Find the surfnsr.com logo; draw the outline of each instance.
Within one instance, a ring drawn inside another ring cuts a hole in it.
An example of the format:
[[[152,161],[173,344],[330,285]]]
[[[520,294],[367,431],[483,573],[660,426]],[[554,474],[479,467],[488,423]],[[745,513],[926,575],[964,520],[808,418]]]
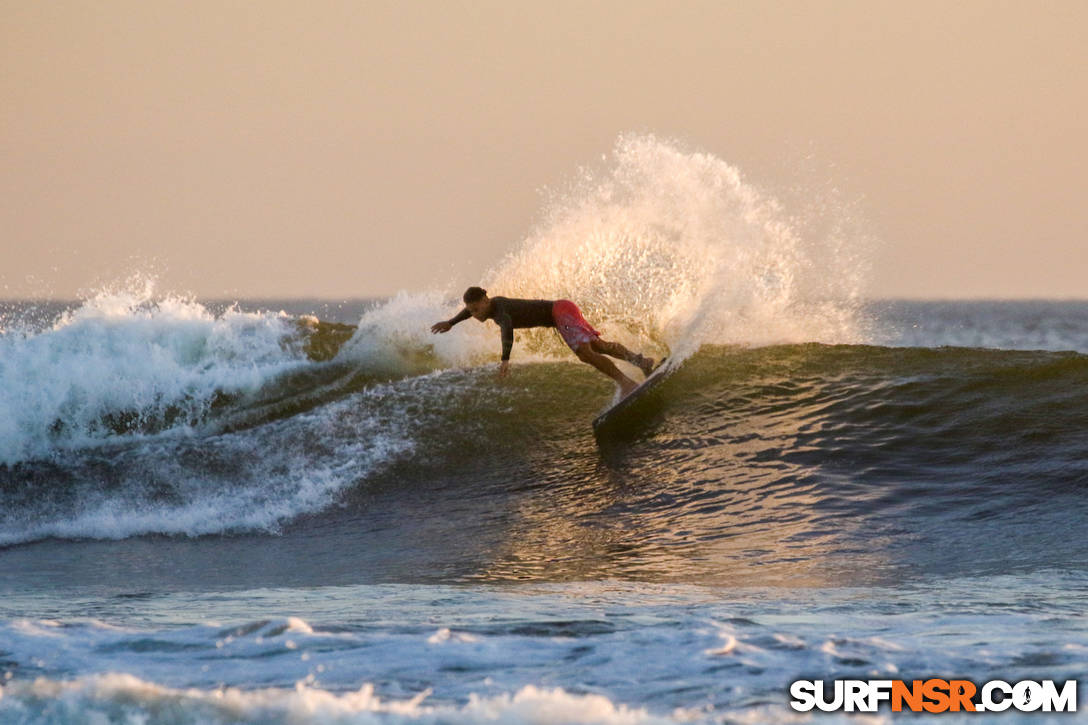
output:
[[[1000,712],[1012,708],[1021,712],[1075,712],[1077,708],[1077,680],[1067,680],[1060,687],[1052,680],[1008,682],[994,679],[979,686],[968,680],[931,678],[926,680],[834,680],[831,688],[820,680],[797,680],[790,685],[790,706],[797,711],[806,712],[815,708],[822,711],[875,712],[884,704],[890,705],[891,710],[934,713],[953,712]]]

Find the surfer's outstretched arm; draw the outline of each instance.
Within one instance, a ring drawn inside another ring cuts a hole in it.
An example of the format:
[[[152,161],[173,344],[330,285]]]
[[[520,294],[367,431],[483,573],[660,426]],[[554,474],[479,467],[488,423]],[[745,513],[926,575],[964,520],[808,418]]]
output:
[[[431,330],[432,333],[443,333],[449,331],[453,326],[462,321],[469,318],[472,315],[466,307],[461,310],[456,316],[448,320],[439,322],[432,325]]]

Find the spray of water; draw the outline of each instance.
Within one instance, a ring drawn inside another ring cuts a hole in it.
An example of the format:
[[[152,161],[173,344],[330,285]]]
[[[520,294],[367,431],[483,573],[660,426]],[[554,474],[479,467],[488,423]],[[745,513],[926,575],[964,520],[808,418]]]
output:
[[[830,343],[861,342],[866,335],[858,313],[866,268],[862,240],[843,234],[841,225],[827,225],[819,236],[806,236],[797,215],[790,217],[779,202],[745,182],[736,168],[711,154],[692,151],[652,135],[622,135],[600,168],[582,170],[569,189],[552,195],[537,226],[523,242],[497,266],[482,275],[481,283],[494,295],[574,300],[604,337],[659,356],[667,352],[678,362],[705,344],[764,344],[811,341]],[[439,364],[474,364],[493,357],[498,348],[494,330],[466,322],[453,334],[430,337],[428,327],[458,303],[447,293],[402,294],[364,317],[348,353],[395,365],[407,349],[432,348]],[[541,357],[572,358],[552,330],[518,330],[518,359]]]
[[[542,223],[519,248],[487,275],[488,285],[503,294],[536,297],[565,297],[575,300],[599,329],[621,340],[668,349],[679,358],[690,354],[704,344],[759,344],[807,341],[844,342],[860,339],[857,311],[862,279],[856,251],[846,252],[843,239],[802,239],[779,204],[745,183],[737,169],[713,155],[689,151],[651,135],[625,135],[618,139],[610,162],[601,170],[585,170],[571,190],[553,199]]]

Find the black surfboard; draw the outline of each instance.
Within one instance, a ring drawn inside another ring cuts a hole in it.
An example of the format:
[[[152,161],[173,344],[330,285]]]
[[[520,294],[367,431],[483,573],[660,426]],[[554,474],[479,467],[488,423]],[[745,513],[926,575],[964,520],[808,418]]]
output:
[[[630,410],[636,403],[652,390],[662,383],[675,369],[667,365],[668,358],[664,358],[651,373],[636,389],[596,417],[592,424],[594,432],[597,433],[625,416],[626,411]]]

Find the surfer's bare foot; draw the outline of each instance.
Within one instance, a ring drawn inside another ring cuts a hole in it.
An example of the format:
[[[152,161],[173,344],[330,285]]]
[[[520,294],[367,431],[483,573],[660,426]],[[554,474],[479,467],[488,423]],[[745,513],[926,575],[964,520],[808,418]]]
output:
[[[642,371],[644,375],[648,377],[654,369],[654,362],[653,358],[648,357],[638,354],[630,361],[637,366]]]
[[[628,378],[625,382],[620,382],[621,392],[621,398],[627,397],[631,393],[638,388],[638,384]]]

